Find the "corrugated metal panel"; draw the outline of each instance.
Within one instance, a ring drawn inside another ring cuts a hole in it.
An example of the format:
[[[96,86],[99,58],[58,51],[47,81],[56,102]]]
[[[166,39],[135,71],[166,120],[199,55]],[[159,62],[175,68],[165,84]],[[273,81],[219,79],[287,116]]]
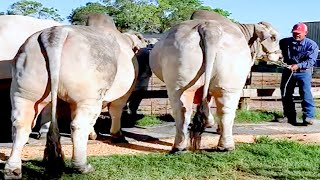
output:
[[[316,21],[312,22],[304,22],[308,27],[308,33],[307,37],[315,41],[318,45],[319,47],[320,45],[320,21]],[[316,62],[316,67],[318,67],[317,70],[320,66],[320,52],[318,55],[317,64]]]
[[[320,21],[317,21],[313,22],[305,22],[305,23],[308,27],[308,33],[307,37],[315,41],[315,43],[316,41],[319,46],[320,44]]]

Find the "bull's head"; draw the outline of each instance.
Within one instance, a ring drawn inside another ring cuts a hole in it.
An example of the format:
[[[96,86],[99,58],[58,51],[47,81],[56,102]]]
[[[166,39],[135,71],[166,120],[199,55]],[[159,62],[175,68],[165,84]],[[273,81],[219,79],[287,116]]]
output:
[[[126,36],[125,37],[129,40],[130,40],[132,47],[132,49],[135,53],[139,51],[139,49],[143,48],[147,46],[147,43],[142,35],[142,34],[132,31],[127,31],[129,32],[125,32],[122,34]]]
[[[275,28],[269,23],[265,22],[260,22],[260,23],[254,25],[254,34],[257,38],[258,44],[256,51],[256,55],[255,59],[275,62],[281,60],[282,58],[282,54],[279,45],[279,34]]]

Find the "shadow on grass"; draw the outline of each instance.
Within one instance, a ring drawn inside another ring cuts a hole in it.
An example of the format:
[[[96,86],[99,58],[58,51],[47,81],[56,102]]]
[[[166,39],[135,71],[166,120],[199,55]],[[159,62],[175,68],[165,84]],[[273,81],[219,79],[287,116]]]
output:
[[[40,160],[29,160],[27,161],[22,161],[22,179],[31,179],[46,180],[50,179],[51,180],[56,180],[61,179],[62,176],[63,178],[63,174],[81,174],[80,172],[69,166],[66,166],[63,170],[63,171],[62,175],[54,174],[49,175],[48,172],[46,172],[44,163]],[[0,179],[4,179],[4,172],[2,171],[0,171]],[[0,163],[0,169],[4,169],[5,164],[4,163]],[[67,163],[66,159],[65,162]]]
[[[97,140],[107,144],[109,144],[120,147],[135,150],[149,152],[168,152],[168,150],[166,149],[151,147],[147,145],[146,146],[142,145],[139,145],[128,142],[116,143],[113,142],[111,137],[106,135],[104,136],[100,135]],[[171,146],[174,144],[163,141],[162,141],[157,138],[155,138],[151,136],[138,134],[130,132],[123,131],[123,133],[125,136],[126,137],[134,139],[138,141],[146,142],[147,143],[156,145],[169,146],[171,149]]]
[[[22,179],[36,179],[43,180],[48,179],[52,180],[56,179],[60,179],[62,177],[59,175],[48,175],[45,171],[44,163],[42,161],[38,160],[30,160],[26,161],[22,161]],[[2,169],[2,171],[0,171],[0,179],[4,179],[4,172],[3,170],[5,166],[5,163],[0,163],[0,169]],[[66,168],[65,170],[67,170]]]
[[[102,113],[98,119],[97,120],[96,124],[94,125],[95,131],[103,134],[107,134],[110,133],[111,121],[111,119],[109,113]],[[121,119],[121,127],[124,128],[130,128],[135,127],[137,122],[145,117],[146,117],[146,115],[140,114],[129,114],[125,111],[123,111]],[[167,122],[174,122],[174,120],[172,116],[168,114],[164,114],[166,115],[161,115],[155,117],[166,123]]]

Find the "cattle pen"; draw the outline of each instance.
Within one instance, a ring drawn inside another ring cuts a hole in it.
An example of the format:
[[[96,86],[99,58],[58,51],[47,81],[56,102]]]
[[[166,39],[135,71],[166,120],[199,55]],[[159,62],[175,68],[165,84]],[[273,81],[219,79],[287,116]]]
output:
[[[253,66],[246,84],[243,89],[239,103],[239,108],[249,110],[249,109],[272,110],[281,110],[281,99],[280,84],[282,68],[272,65],[268,65],[262,62],[261,64]],[[171,107],[168,98],[165,84],[153,74],[152,74],[146,87],[139,87],[140,91],[133,91],[132,97],[138,99],[137,110],[137,114],[152,115],[163,115],[171,113]],[[0,142],[6,142],[11,141],[11,118],[10,87],[11,79],[3,76],[0,80],[0,93],[1,99],[0,103],[1,109],[0,114],[2,121],[2,126],[0,126]],[[320,68],[315,68],[314,70],[312,82],[312,92],[315,99],[320,98]],[[296,102],[300,102],[299,98],[298,88],[296,88],[294,95]],[[215,104],[210,108],[215,109]],[[8,66],[1,66],[0,68],[5,68]]]
[[[269,108],[262,103],[264,102],[268,102],[268,104],[274,103],[281,104],[281,94],[280,89],[281,73],[282,69],[271,65],[262,65],[263,67],[269,69],[264,71],[260,69],[261,67],[254,66],[246,84],[242,91],[241,97],[239,103],[239,108],[249,110],[250,108],[255,109],[264,109]],[[161,81],[153,74],[149,81],[148,87],[143,87],[147,90],[138,92],[134,92],[137,97],[141,98],[141,103],[139,104],[138,113],[155,115],[168,114],[170,113],[171,107],[168,98],[166,89],[165,84]],[[320,98],[320,69],[315,68],[312,81],[312,92],[315,99]],[[296,87],[294,95],[296,102],[299,102],[300,97],[299,96],[298,87]],[[250,107],[250,101],[254,101],[259,103],[255,103],[254,107]],[[274,105],[268,109],[276,107]],[[212,108],[215,108],[215,105],[213,104]]]

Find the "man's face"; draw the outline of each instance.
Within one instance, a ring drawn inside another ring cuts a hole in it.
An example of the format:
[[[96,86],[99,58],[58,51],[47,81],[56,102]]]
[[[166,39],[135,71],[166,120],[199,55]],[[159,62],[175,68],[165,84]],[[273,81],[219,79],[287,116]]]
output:
[[[292,34],[293,38],[297,41],[302,41],[306,36],[307,32],[293,32]]]

